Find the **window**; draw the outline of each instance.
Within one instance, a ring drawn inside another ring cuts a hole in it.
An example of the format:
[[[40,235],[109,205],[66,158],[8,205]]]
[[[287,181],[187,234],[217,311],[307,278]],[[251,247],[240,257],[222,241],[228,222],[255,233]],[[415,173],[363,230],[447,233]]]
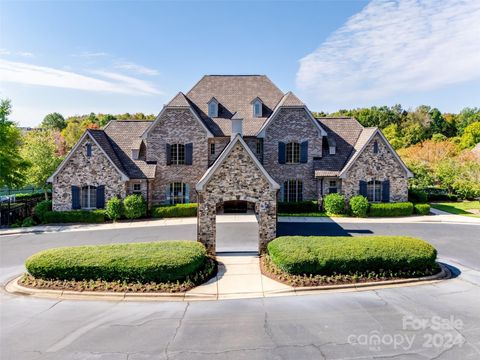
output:
[[[214,99],[212,99],[208,104],[208,116],[211,117],[218,117],[218,102]]]
[[[257,139],[256,146],[256,153],[257,155],[261,155],[263,152],[263,144],[261,139]]]
[[[140,194],[141,192],[141,184],[139,183],[134,183],[133,186],[133,193],[136,194]]]
[[[89,143],[87,143],[86,146],[86,155],[87,157],[91,157],[92,155],[92,145]]]
[[[215,143],[211,143],[210,146],[210,153],[211,155],[215,155]]]
[[[374,153],[378,153],[379,152],[379,148],[378,143],[377,141],[374,141],[373,146],[373,151]]]
[[[286,163],[299,163],[300,161],[300,144],[295,142],[291,142],[286,145]]]
[[[175,182],[169,184],[168,202],[171,204],[177,204],[188,203],[189,201],[189,197],[187,192],[188,188],[187,184],[180,182]]]
[[[256,117],[262,117],[262,104],[260,100],[255,100],[253,104],[253,116]]]
[[[172,144],[170,148],[171,162],[171,164],[177,165],[181,165],[185,164],[185,145],[183,144]]]
[[[338,191],[337,185],[337,181],[335,180],[330,180],[329,183],[329,193],[337,193]]]
[[[303,201],[303,182],[300,180],[288,180],[284,182],[283,193],[283,201],[288,202],[296,202]]]
[[[380,202],[381,200],[381,195],[382,189],[381,182],[376,180],[372,180],[367,183],[367,199],[371,202]]]
[[[96,201],[97,203],[96,194],[96,188],[97,187],[88,185],[89,186],[83,186],[81,189],[80,204],[81,208],[86,209],[91,209],[96,208]]]

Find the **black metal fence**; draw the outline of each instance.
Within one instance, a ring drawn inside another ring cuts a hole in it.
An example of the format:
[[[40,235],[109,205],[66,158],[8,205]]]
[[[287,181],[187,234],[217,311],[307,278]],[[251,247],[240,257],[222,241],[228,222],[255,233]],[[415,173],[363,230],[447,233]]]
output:
[[[16,223],[22,221],[27,217],[32,216],[35,207],[37,203],[43,200],[42,198],[35,198],[22,200],[21,202],[13,202],[13,198],[11,198],[6,201],[0,203],[0,226],[8,226]]]

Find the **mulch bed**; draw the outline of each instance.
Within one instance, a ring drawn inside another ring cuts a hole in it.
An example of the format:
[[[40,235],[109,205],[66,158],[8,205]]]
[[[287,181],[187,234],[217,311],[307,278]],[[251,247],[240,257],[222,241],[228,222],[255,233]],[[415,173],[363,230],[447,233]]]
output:
[[[202,268],[195,274],[190,276],[182,282],[170,283],[154,283],[126,282],[118,281],[112,282],[100,280],[85,280],[81,281],[73,280],[49,280],[36,278],[27,273],[18,281],[20,285],[30,288],[41,289],[77,291],[119,292],[142,293],[175,293],[188,291],[197,286],[208,281],[216,275],[218,266],[214,258],[209,257]]]
[[[416,278],[438,274],[441,270],[439,266],[433,269],[429,269],[423,272],[402,272],[393,273],[389,272],[362,274],[346,274],[324,275],[294,275],[286,273],[273,263],[269,255],[263,255],[260,259],[260,265],[262,274],[274,280],[293,287],[331,286],[335,285],[356,284],[360,283],[377,282],[391,280],[396,280],[412,278]]]

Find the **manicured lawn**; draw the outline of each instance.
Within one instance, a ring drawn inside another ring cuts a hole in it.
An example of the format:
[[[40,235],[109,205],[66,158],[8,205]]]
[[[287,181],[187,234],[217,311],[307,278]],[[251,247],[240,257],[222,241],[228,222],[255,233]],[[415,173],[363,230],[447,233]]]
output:
[[[462,202],[454,202],[436,203],[432,203],[431,206],[436,209],[454,214],[475,217],[479,217],[480,219],[480,214],[475,214],[470,210],[480,210],[480,201],[464,201]]]

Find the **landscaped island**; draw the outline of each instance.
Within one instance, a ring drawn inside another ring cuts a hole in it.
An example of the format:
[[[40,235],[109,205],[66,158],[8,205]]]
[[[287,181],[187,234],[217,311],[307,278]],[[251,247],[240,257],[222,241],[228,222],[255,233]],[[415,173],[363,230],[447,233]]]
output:
[[[328,237],[316,236],[305,237],[300,236],[285,236],[276,239],[269,243],[267,253],[262,258],[262,269],[265,275],[293,286],[315,286],[376,281],[427,276],[438,273],[440,269],[436,261],[437,251],[433,246],[422,240],[409,237],[397,236]]]
[[[42,251],[29,257],[25,263],[28,273],[19,281],[22,285],[42,288],[99,291],[117,291],[126,292],[130,291],[147,292],[174,292],[185,291],[208,280],[215,274],[216,264],[214,260],[208,257],[204,246],[198,242],[186,241],[162,241],[164,242],[135,243],[57,248]]]

